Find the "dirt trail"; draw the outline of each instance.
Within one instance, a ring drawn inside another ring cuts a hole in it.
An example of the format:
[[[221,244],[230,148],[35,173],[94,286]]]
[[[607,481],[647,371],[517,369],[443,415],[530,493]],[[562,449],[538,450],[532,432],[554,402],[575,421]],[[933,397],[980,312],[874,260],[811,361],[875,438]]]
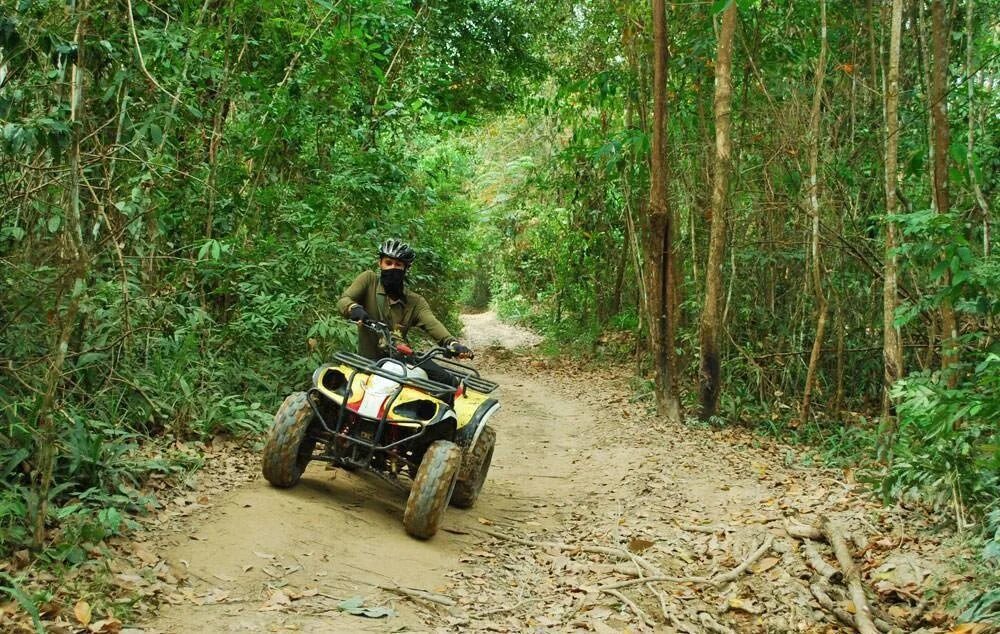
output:
[[[532,334],[500,324],[489,314],[467,316],[467,340],[478,349],[494,346],[479,364],[483,373],[499,382],[502,410],[494,419],[498,443],[489,480],[475,509],[448,509],[442,531],[426,543],[406,537],[401,522],[406,493],[381,481],[313,464],[295,489],[275,490],[258,477],[211,501],[211,507],[173,524],[172,532],[161,538],[150,561],[162,559],[188,583],[141,629],[147,633],[274,631],[334,632],[455,631],[773,631],[842,631],[809,593],[810,574],[798,544],[783,532],[788,517],[814,522],[820,515],[832,515],[853,531],[866,551],[865,574],[882,571],[900,593],[896,618],[912,617],[906,597],[922,591],[927,575],[902,579],[903,564],[884,566],[897,553],[876,539],[903,529],[899,519],[859,496],[859,489],[835,472],[786,468],[780,447],[755,447],[753,438],[741,432],[714,432],[661,424],[649,416],[649,402],[633,397],[626,377],[543,361],[496,348],[498,343],[533,344]],[[637,562],[684,581],[601,590],[602,586],[634,577]],[[336,610],[341,600],[362,596],[365,606],[392,608],[394,617],[366,619]],[[726,573],[767,542],[772,544],[740,575],[716,588],[695,579]],[[405,597],[384,588],[396,585],[431,593],[432,600]],[[911,555],[910,570],[931,565]]]
[[[563,499],[573,489],[578,468],[573,464],[584,442],[588,416],[570,400],[556,399],[542,386],[512,374],[490,371],[488,376],[500,383],[501,412],[493,419],[499,438],[488,483],[476,507],[467,511],[448,509],[442,531],[426,543],[406,536],[400,523],[407,493],[375,478],[330,469],[319,463],[312,463],[298,486],[290,490],[273,489],[261,477],[213,502],[211,509],[174,528],[175,535],[161,541],[157,553],[173,566],[186,571],[193,584],[188,601],[163,607],[156,619],[142,627],[147,632],[217,632],[297,630],[313,632],[396,631],[403,626],[424,631],[425,623],[406,602],[377,588],[396,585],[433,592],[447,584],[446,574],[462,567],[462,553],[483,538],[474,534],[481,517],[512,518],[534,527],[553,526],[552,512],[540,512],[546,501]],[[469,327],[469,343],[480,348],[506,341],[521,345],[538,341],[532,333],[504,326],[487,314],[470,316],[469,322],[487,324],[484,328]],[[337,599],[366,596],[366,605],[390,605],[399,615],[387,620],[366,619],[336,611]],[[283,605],[272,597],[282,587],[287,598],[316,590],[320,593]],[[560,432],[569,426],[582,433],[570,435]]]

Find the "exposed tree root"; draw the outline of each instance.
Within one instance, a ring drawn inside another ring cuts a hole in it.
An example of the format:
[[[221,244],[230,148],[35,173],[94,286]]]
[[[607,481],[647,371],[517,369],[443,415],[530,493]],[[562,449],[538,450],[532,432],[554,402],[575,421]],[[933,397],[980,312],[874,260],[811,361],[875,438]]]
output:
[[[828,612],[838,619],[843,624],[849,627],[856,628],[855,617],[846,610],[837,606],[835,601],[830,597],[829,592],[822,584],[819,580],[815,580],[810,586],[810,591],[820,605]],[[882,619],[875,618],[873,623],[879,632],[886,633],[892,632],[897,629]]]
[[[843,573],[826,562],[811,541],[803,541],[803,547],[808,565],[818,574],[823,578],[834,583],[841,583],[843,580]]]
[[[787,523],[785,528],[790,536],[818,541],[826,541],[832,548],[842,572],[843,581],[855,606],[855,611],[850,624],[861,634],[877,634],[879,631],[874,622],[871,609],[866,598],[859,571],[855,563],[849,546],[842,533],[829,518],[823,517],[818,527]],[[814,551],[815,557],[810,556],[810,565],[825,577],[824,569],[828,573],[826,562]],[[816,592],[811,588],[815,597]],[[842,617],[837,615],[838,620]]]

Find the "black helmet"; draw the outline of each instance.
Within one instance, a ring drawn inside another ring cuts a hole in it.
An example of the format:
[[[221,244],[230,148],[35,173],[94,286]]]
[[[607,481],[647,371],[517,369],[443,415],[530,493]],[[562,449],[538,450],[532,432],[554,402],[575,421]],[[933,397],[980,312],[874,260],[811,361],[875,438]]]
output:
[[[403,262],[408,266],[412,264],[416,255],[412,248],[406,243],[397,239],[391,238],[384,241],[379,248],[379,257],[387,257],[399,260]]]

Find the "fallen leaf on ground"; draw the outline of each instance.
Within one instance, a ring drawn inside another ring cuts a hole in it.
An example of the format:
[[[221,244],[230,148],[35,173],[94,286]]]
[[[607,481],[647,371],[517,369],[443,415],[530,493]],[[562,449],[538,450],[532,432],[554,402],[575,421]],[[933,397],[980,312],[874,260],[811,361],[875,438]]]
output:
[[[760,573],[768,570],[776,565],[780,560],[774,557],[767,557],[762,559],[756,564],[751,568],[754,573]]]
[[[115,618],[111,617],[94,622],[88,627],[88,631],[94,634],[118,634],[122,629],[122,622]]]
[[[74,608],[74,614],[79,623],[86,627],[90,624],[92,617],[92,612],[91,607],[88,602],[81,600],[77,602]]]
[[[628,547],[629,551],[636,553],[640,553],[648,549],[654,545],[654,542],[640,538],[632,538],[629,542]]]

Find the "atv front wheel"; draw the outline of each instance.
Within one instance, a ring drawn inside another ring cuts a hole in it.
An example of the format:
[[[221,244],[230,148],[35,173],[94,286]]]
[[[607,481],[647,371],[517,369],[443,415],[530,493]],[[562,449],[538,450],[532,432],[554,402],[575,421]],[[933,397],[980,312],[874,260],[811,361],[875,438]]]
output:
[[[483,429],[474,445],[466,450],[451,501],[451,505],[464,509],[471,508],[475,503],[485,482],[491,462],[496,440],[496,434],[494,429],[487,425]]]
[[[315,416],[306,392],[296,392],[286,398],[277,412],[263,452],[262,468],[263,474],[269,483],[276,487],[283,488],[291,487],[298,483],[309,461],[315,446],[315,441],[305,440],[306,433]]]
[[[453,491],[462,460],[462,449],[450,441],[439,440],[429,446],[420,463],[407,502],[403,519],[404,528],[409,535],[421,539],[428,539],[436,533]]]

